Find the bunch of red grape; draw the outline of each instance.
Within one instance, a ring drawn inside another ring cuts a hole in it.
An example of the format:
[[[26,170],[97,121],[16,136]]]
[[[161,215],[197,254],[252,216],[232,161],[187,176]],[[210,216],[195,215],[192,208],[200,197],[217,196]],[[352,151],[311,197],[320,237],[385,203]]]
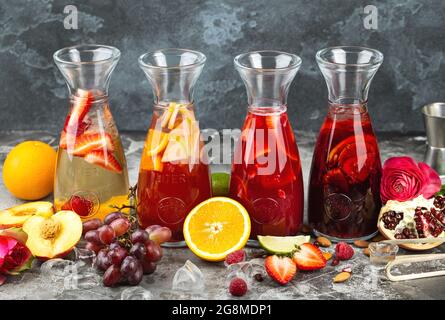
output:
[[[106,216],[103,222],[99,219],[93,219],[83,223],[84,238],[87,242],[85,247],[93,251],[97,254],[96,261],[96,267],[100,270],[105,272],[103,278],[103,284],[108,287],[123,284],[136,285],[140,283],[144,274],[150,274],[154,272],[156,268],[156,264],[162,257],[163,252],[160,244],[170,240],[172,234],[169,228],[156,225],[152,225],[145,229],[134,229],[128,217],[120,212],[113,212]]]

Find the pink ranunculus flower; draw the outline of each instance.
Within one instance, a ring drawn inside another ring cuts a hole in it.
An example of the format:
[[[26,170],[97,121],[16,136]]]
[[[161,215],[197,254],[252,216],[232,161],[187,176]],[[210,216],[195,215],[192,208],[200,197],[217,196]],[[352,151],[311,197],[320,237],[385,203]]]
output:
[[[0,230],[0,286],[4,283],[6,279],[5,275],[15,275],[25,270],[30,268],[33,258],[32,254],[25,244],[26,238],[26,234],[20,229],[12,228],[10,229]]]
[[[385,161],[383,168],[380,189],[381,198],[383,203],[385,203],[389,200],[406,201],[410,200],[422,195],[426,198],[430,198],[441,189],[441,182],[439,174],[426,164],[421,162],[417,164],[411,157],[393,157]]]

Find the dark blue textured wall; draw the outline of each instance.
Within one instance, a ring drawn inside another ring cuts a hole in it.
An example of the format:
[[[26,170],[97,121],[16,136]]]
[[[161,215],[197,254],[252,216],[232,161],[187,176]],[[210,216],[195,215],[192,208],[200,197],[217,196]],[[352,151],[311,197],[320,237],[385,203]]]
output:
[[[137,57],[146,51],[167,47],[182,47],[200,50],[208,56],[208,62],[198,83],[195,96],[202,127],[224,128],[242,126],[246,105],[245,90],[232,64],[233,57],[240,52],[262,49],[276,49],[299,54],[303,60],[302,67],[291,88],[289,98],[290,117],[296,129],[318,130],[326,110],[326,88],[314,60],[315,52],[321,48],[334,45],[365,45],[381,50],[385,56],[384,64],[376,76],[370,90],[370,109],[376,129],[382,131],[423,131],[419,108],[426,103],[445,99],[445,72],[444,61],[445,35],[445,2],[412,0],[366,1],[347,0],[343,1],[263,0],[242,1],[200,0],[124,0],[71,1],[59,0],[0,0],[0,129],[47,129],[55,132],[61,129],[67,110],[66,87],[52,60],[52,53],[62,47],[83,43],[101,43],[116,46],[122,51],[122,58],[113,75],[110,90],[112,110],[120,130],[146,130],[150,118],[152,95],[149,86],[137,64]],[[63,26],[63,7],[69,4],[75,4],[79,11],[79,30],[65,30]],[[377,5],[379,18],[377,30],[366,30],[363,25],[363,7],[369,4]]]

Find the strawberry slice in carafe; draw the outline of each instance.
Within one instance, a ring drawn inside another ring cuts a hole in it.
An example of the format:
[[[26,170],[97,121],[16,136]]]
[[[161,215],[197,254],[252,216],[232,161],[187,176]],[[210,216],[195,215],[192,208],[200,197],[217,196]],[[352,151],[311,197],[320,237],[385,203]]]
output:
[[[116,210],[115,207],[121,207],[128,204],[127,198],[129,185],[125,157],[119,135],[110,111],[108,101],[108,90],[109,76],[119,59],[120,53],[118,49],[112,47],[93,45],[87,45],[61,49],[54,54],[55,63],[67,81],[70,92],[71,109],[67,117],[61,134],[57,158],[54,191],[54,202],[57,210],[72,210],[84,219],[98,218],[102,219],[109,213]],[[76,86],[82,83],[82,89]]]
[[[251,227],[250,244],[256,245],[257,235],[287,236],[295,235],[300,229],[303,220],[304,196],[301,163],[293,131],[287,115],[286,99],[289,86],[297,72],[302,60],[297,56],[281,52],[271,51],[259,51],[240,55],[235,58],[235,65],[247,88],[249,104],[247,116],[234,155],[230,187],[230,197],[240,202],[247,210],[251,219]]]

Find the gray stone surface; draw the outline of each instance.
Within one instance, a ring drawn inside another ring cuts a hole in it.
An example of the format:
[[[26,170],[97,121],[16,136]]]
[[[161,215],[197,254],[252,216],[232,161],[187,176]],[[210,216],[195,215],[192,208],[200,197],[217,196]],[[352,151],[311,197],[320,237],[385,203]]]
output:
[[[267,278],[262,283],[251,281],[249,293],[243,298],[250,299],[421,299],[445,299],[445,277],[434,278],[396,283],[392,283],[385,279],[382,268],[370,265],[368,259],[357,249],[353,259],[336,267],[328,266],[320,272],[300,272],[289,285],[281,287]],[[200,260],[187,249],[165,249],[163,258],[154,274],[145,276],[141,286],[150,291],[155,299],[233,299],[227,291],[229,273],[223,263],[208,263]],[[87,270],[80,273],[81,277],[88,275],[87,284],[80,278],[78,283],[86,289],[68,289],[67,283],[58,279],[52,279],[40,273],[39,262],[31,270],[19,276],[9,278],[7,283],[0,287],[0,299],[120,299],[122,291],[127,287],[113,288],[105,288],[101,285],[90,285],[99,278]],[[391,156],[410,154],[418,160],[422,160],[425,138],[421,136],[398,136],[385,134],[380,136],[380,147],[383,160]],[[172,281],[176,270],[182,266],[188,258],[201,269],[205,278],[205,290],[200,292],[179,292],[171,290]],[[57,139],[54,134],[47,132],[0,132],[0,164],[4,161],[6,155],[14,145],[24,140],[37,139],[56,145]],[[144,137],[144,133],[123,133],[122,137],[128,161],[131,183],[136,184],[140,155],[142,151]],[[307,179],[314,141],[314,134],[297,132],[305,182]],[[21,202],[9,195],[0,178],[0,210]],[[352,278],[348,282],[341,284],[332,284],[332,278],[347,265],[351,265],[353,270]],[[445,269],[445,260],[421,266],[410,265],[405,271],[412,272],[421,270],[428,271],[432,269]],[[259,253],[259,249],[249,249],[248,253],[251,258]],[[443,245],[432,252],[445,252]],[[333,251],[333,247],[327,250]]]
[[[318,131],[326,109],[326,88],[313,57],[317,50],[326,46],[341,45],[362,45],[377,48],[385,54],[385,60],[370,88],[370,109],[377,131],[423,131],[419,108],[424,104],[444,99],[443,88],[445,84],[443,41],[445,2],[436,0],[393,0],[376,2],[349,0],[322,1],[284,0],[273,1],[263,0],[187,0],[175,1],[153,0],[108,0],[102,1],[74,0],[0,0],[0,88],[0,121],[3,129],[42,130],[60,130],[67,112],[66,87],[52,60],[52,53],[63,47],[83,43],[99,43],[113,45],[122,50],[122,58],[112,77],[110,92],[112,110],[119,128],[127,130],[146,130],[151,112],[152,95],[149,86],[137,64],[137,57],[145,51],[168,47],[182,47],[200,50],[208,56],[208,62],[198,83],[196,98],[201,127],[227,128],[241,126],[246,106],[245,90],[232,64],[232,59],[236,54],[252,50],[275,49],[299,54],[304,61],[290,91],[289,102],[290,118],[296,129]],[[63,26],[63,7],[68,4],[75,4],[79,11],[79,30],[65,30]],[[363,8],[368,4],[375,4],[379,11],[378,30],[366,30],[363,25]]]

